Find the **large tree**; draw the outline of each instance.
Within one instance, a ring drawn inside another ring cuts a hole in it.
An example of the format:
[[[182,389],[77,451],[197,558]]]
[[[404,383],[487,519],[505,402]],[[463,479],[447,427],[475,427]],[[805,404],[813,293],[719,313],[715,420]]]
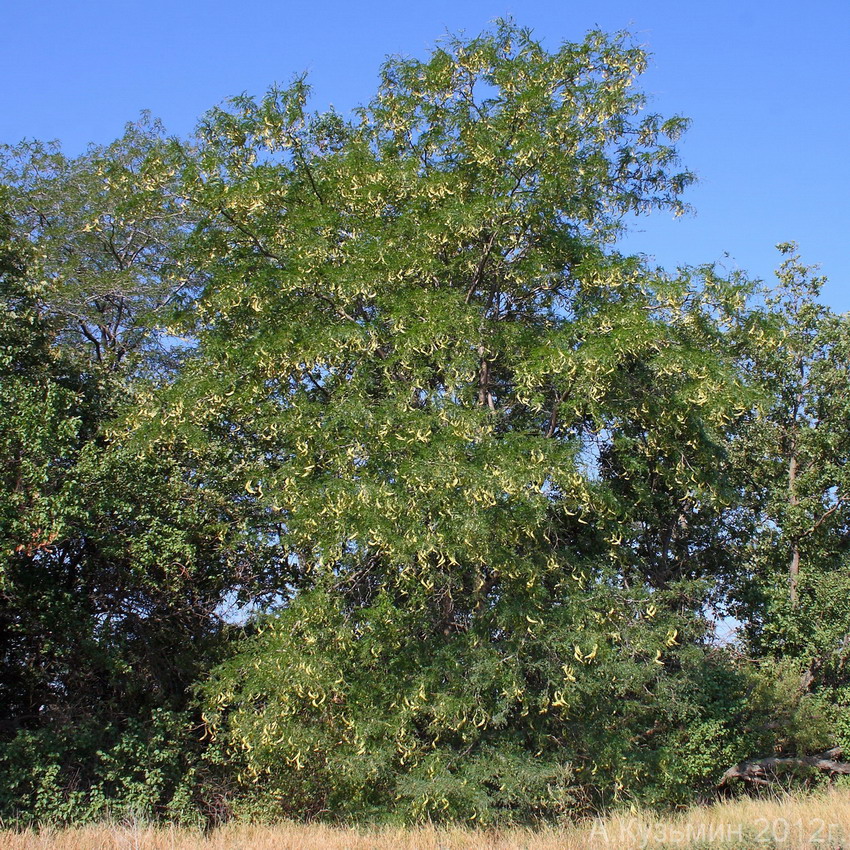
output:
[[[160,426],[190,421],[196,440],[241,440],[245,494],[275,527],[292,572],[278,590],[282,610],[210,684],[208,720],[228,758],[245,759],[244,779],[296,811],[405,812],[408,816],[546,814],[639,787],[658,774],[684,789],[694,776],[672,768],[678,718],[716,724],[708,749],[726,746],[713,704],[727,674],[706,655],[710,629],[703,612],[715,564],[710,531],[732,490],[723,477],[723,431],[749,402],[733,362],[728,330],[745,322],[745,287],[702,268],[671,277],[610,249],[628,213],[683,209],[678,195],[692,177],[677,170],[673,140],[686,122],[648,114],[633,81],[647,60],[626,38],[596,34],[548,53],[525,31],[503,23],[475,40],[449,39],[425,61],[390,59],[376,96],[352,118],[307,112],[305,82],[211,112],[200,126],[198,155],[186,162],[184,192],[203,217],[192,238],[196,261],[209,276],[191,317],[199,342],[178,382],[151,415]]]

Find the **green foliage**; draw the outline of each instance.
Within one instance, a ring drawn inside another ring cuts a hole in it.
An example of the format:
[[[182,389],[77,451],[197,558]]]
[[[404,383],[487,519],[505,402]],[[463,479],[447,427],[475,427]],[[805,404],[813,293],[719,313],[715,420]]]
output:
[[[736,508],[745,538],[737,554],[738,615],[747,623],[748,642],[756,654],[798,659],[808,668],[813,687],[846,687],[844,667],[850,624],[843,601],[848,591],[847,544],[850,527],[850,438],[846,426],[850,413],[846,389],[850,382],[850,323],[847,316],[836,315],[816,301],[824,280],[800,262],[794,245],[780,245],[786,258],[777,274],[780,286],[768,297],[764,322],[768,331],[767,344],[751,348],[743,365],[765,393],[764,402],[744,424],[735,445],[735,460],[740,470],[741,494]]]
[[[640,798],[642,789],[661,783],[669,792],[674,776],[657,777],[669,754],[666,743],[678,720],[705,713],[710,697],[702,681],[705,656],[679,646],[668,621],[657,614],[630,619],[586,606],[594,595],[608,601],[598,589],[579,605],[515,615],[512,629],[494,630],[495,615],[457,635],[434,634],[427,620],[382,594],[368,607],[347,618],[328,593],[304,594],[280,615],[259,621],[256,635],[203,686],[206,724],[225,747],[223,757],[239,765],[241,793],[266,798],[269,813],[280,816],[330,813],[334,817],[472,818],[485,822],[502,819],[532,820],[581,812],[617,799]],[[716,761],[698,777],[704,785]]]
[[[13,222],[4,213],[0,225],[0,294],[2,301],[0,324],[0,397],[4,413],[0,429],[0,455],[3,461],[3,486],[0,498],[0,558],[6,559],[14,550],[36,551],[58,534],[58,494],[60,470],[55,469],[55,459],[64,458],[70,461],[78,444],[78,434],[82,425],[80,398],[84,391],[84,378],[74,372],[66,360],[55,355],[50,346],[50,327],[38,316],[37,301],[40,285],[30,280],[29,269],[33,252],[31,246],[15,233]]]
[[[150,819],[166,817],[177,822],[198,822],[199,816],[195,805],[196,787],[197,743],[192,733],[190,717],[156,709],[150,714],[141,713],[122,728],[85,721],[61,728],[21,731],[0,749],[0,767],[4,778],[0,790],[0,816],[5,824],[20,826],[36,823],[87,823],[128,816]]]
[[[679,126],[650,118],[633,123],[642,99],[628,90],[641,54],[597,35],[548,55],[522,31],[504,27],[476,41],[453,43],[426,63],[390,62],[379,95],[355,123],[305,113],[303,85],[212,113],[203,126],[199,158],[188,166],[186,191],[207,214],[193,241],[210,277],[194,314],[201,344],[181,379],[151,414],[159,422],[203,424],[206,438],[235,429],[257,461],[245,467],[245,489],[278,518],[308,586],[310,569],[337,570],[356,563],[374,586],[397,580],[434,587],[462,617],[487,600],[478,588],[530,584],[567,540],[571,562],[641,552],[638,565],[658,587],[685,575],[686,546],[673,553],[677,528],[690,517],[709,515],[723,485],[708,472],[719,457],[721,432],[744,395],[715,326],[717,313],[733,322],[742,305],[742,287],[704,270],[670,279],[599,247],[627,211],[672,204],[684,179],[666,173],[673,154],[660,140]],[[651,541],[626,511],[651,501],[684,504]],[[624,480],[630,471],[642,493],[605,485],[601,478]]]
[[[0,231],[0,470],[0,753],[13,761],[0,782],[3,817],[80,818],[114,805],[142,805],[142,784],[129,791],[132,771],[146,772],[155,755],[143,755],[147,721],[158,712],[184,714],[188,704],[187,686],[217,659],[228,633],[217,611],[230,594],[235,597],[269,566],[255,535],[247,532],[212,452],[192,452],[176,441],[129,446],[117,415],[138,404],[147,379],[162,380],[180,358],[161,354],[164,301],[176,292],[167,272],[178,264],[183,219],[166,206],[161,170],[156,191],[138,184],[155,181],[150,157],[164,145],[140,128],[131,128],[124,140],[71,161],[36,144],[5,152],[2,177],[8,182]],[[148,809],[162,812],[161,798],[169,796],[149,777]],[[111,779],[110,758],[126,779]],[[183,758],[178,749],[161,757],[179,763]]]
[[[737,666],[726,653],[677,642],[659,614],[622,622],[612,640],[611,620],[585,603],[583,611],[554,610],[497,637],[478,627],[460,636],[423,638],[427,625],[411,622],[409,608],[394,607],[383,594],[374,605],[347,619],[327,593],[303,595],[281,614],[258,621],[254,635],[203,686],[204,720],[217,744],[217,758],[238,771],[231,802],[235,812],[248,810],[265,818],[317,817],[416,820],[471,819],[481,823],[540,820],[585,814],[628,802],[664,807],[712,796],[724,769],[755,753],[811,753],[832,744],[836,712],[829,702],[800,688],[800,665]]]
[[[449,38],[425,60],[389,59],[375,97],[351,116],[310,113],[304,79],[257,100],[244,95],[207,114],[190,142],[172,140],[146,118],[113,143],[72,159],[38,142],[3,149],[0,260],[0,817],[16,821],[87,821],[126,810],[150,818],[298,817],[411,821],[465,819],[486,823],[550,820],[623,804],[677,805],[711,793],[726,767],[749,756],[808,752],[850,739],[847,596],[850,324],[817,303],[820,282],[787,245],[775,293],[707,266],[669,273],[613,249],[628,214],[685,210],[680,195],[693,178],[678,166],[674,144],[687,122],[648,114],[635,80],[647,60],[627,36],[598,33],[548,52],[524,30],[503,21],[475,39]],[[729,611],[743,624],[739,647],[717,647],[709,615]]]
[[[801,662],[793,660],[774,661],[768,660],[761,665],[748,698],[748,704],[755,715],[767,718],[768,731],[775,733],[773,743],[775,748],[791,754],[804,754],[823,751],[834,744],[834,725],[836,711],[823,696],[809,692],[803,679],[803,670]]]
[[[33,278],[39,281],[38,309],[65,346],[66,354],[79,357],[106,374],[137,368],[143,351],[149,368],[165,355],[161,333],[171,311],[183,303],[195,284],[191,270],[182,261],[181,246],[193,219],[174,193],[173,147],[160,124],[144,115],[141,121],[128,125],[123,136],[106,146],[91,146],[86,153],[72,159],[63,155],[57,146],[34,142],[0,146],[0,182],[6,186],[6,205],[19,231],[32,245]]]
[[[644,58],[623,39],[597,34],[548,54],[523,31],[506,25],[471,41],[452,40],[425,62],[390,60],[377,96],[354,120],[306,113],[304,83],[211,113],[201,127],[198,153],[184,174],[186,195],[206,213],[191,242],[210,277],[190,319],[200,343],[180,378],[148,415],[159,425],[208,440],[236,429],[243,449],[246,494],[279,522],[293,580],[282,590],[286,608],[205,686],[207,713],[218,746],[243,764],[242,786],[278,800],[277,812],[359,816],[517,818],[550,817],[677,785],[666,739],[679,722],[709,722],[712,709],[701,685],[709,628],[703,614],[719,552],[715,527],[734,490],[724,471],[725,434],[752,400],[736,369],[736,332],[748,322],[747,284],[703,267],[671,276],[605,249],[627,212],[681,207],[677,194],[690,178],[672,171],[676,156],[664,137],[678,134],[682,122],[637,117],[644,100],[630,88]],[[692,773],[704,787],[718,763]],[[660,714],[671,718],[663,734],[655,728]]]

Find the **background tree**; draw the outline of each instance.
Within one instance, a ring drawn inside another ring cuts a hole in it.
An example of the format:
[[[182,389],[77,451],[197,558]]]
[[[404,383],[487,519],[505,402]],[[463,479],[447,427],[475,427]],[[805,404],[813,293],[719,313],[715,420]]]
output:
[[[177,351],[162,331],[170,311],[192,296],[199,275],[187,264],[181,246],[193,221],[192,214],[176,194],[170,141],[159,123],[145,114],[138,123],[128,124],[123,135],[108,146],[91,146],[86,153],[69,159],[55,143],[24,142],[15,147],[3,145],[0,161],[0,182],[7,185],[7,205],[20,233],[38,246],[36,257],[46,296],[40,305],[42,312],[53,320],[61,342],[106,373],[138,368],[139,355],[156,351],[174,356]]]
[[[72,160],[37,144],[6,151],[3,174],[9,183],[4,199],[0,379],[4,414],[0,435],[4,487],[0,509],[0,627],[4,640],[0,676],[3,785],[0,790],[2,816],[97,816],[108,805],[163,806],[174,796],[197,746],[186,689],[215,658],[225,630],[221,608],[267,564],[256,537],[244,532],[240,507],[227,487],[227,458],[174,441],[129,446],[118,419],[178,366],[182,348],[167,338],[166,322],[194,279],[180,249],[191,220],[170,191],[169,146],[157,127],[131,126],[121,140]],[[182,741],[147,758],[144,748],[159,735]]]
[[[845,669],[850,630],[844,603],[850,590],[847,558],[850,541],[850,435],[847,428],[850,416],[846,390],[850,382],[850,327],[846,316],[839,316],[817,301],[824,280],[801,262],[793,243],[778,246],[785,258],[777,274],[778,286],[767,295],[761,343],[748,346],[743,364],[752,382],[761,388],[765,400],[746,422],[735,444],[735,458],[743,484],[736,511],[746,544],[738,550],[738,615],[744,623],[748,647],[754,654],[797,664],[800,691],[824,691],[844,703],[847,679]]]

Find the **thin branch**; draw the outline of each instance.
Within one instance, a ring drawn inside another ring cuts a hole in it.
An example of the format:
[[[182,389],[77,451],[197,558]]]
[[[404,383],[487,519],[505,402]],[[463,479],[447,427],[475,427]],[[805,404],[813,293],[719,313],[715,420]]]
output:
[[[797,539],[799,541],[804,539],[814,533],[823,523],[828,517],[837,511],[840,506],[850,498],[847,494],[846,494],[839,497],[835,504],[829,509],[813,524],[811,528],[799,535]]]
[[[262,256],[274,260],[279,263],[283,264],[283,259],[279,256],[270,251],[260,242],[259,238],[242,223],[235,219],[225,208],[220,208],[220,212],[223,217],[242,233],[250,239]]]

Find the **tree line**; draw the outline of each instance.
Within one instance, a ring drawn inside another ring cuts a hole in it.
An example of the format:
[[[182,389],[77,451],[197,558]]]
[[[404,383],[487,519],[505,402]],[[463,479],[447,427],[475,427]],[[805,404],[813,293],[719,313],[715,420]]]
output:
[[[818,300],[823,280],[783,243],[776,280],[767,284],[710,264],[668,271],[616,248],[629,216],[686,209],[681,196],[694,177],[680,167],[674,144],[688,122],[651,114],[636,81],[648,60],[627,34],[595,33],[547,52],[528,31],[504,21],[476,38],[449,37],[425,59],[388,58],[374,99],[348,116],[310,110],[305,79],[215,108],[182,140],[145,115],[113,143],[71,157],[40,141],[4,147],[0,161],[0,458],[0,817],[6,823],[91,820],[130,810],[165,819],[277,818],[533,821],[588,814],[617,804],[676,805],[765,780],[766,770],[728,772],[737,762],[773,758],[802,783],[850,742],[848,705],[850,490],[850,322]],[[717,637],[724,618],[738,627],[734,641]]]

